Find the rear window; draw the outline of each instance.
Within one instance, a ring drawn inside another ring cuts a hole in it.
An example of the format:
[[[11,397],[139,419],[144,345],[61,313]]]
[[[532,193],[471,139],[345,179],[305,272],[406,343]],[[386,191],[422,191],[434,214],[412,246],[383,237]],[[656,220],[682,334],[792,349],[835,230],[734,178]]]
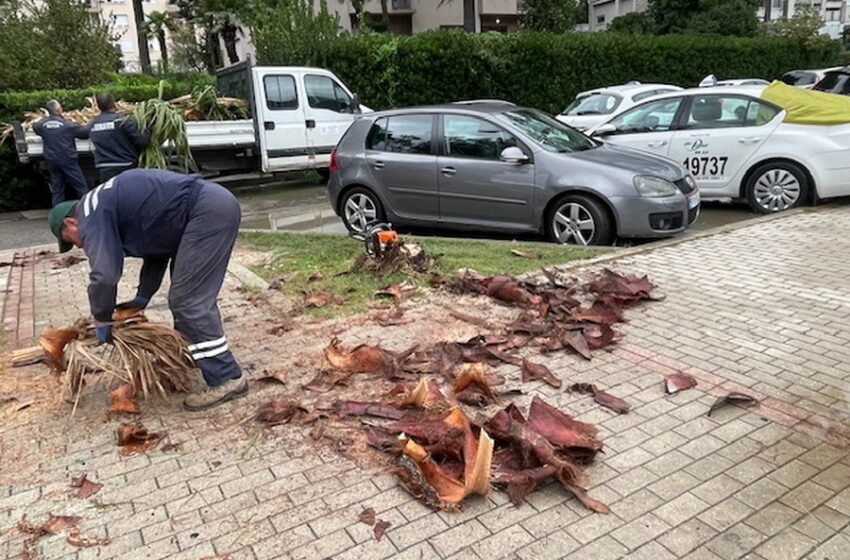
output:
[[[293,77],[288,75],[282,75],[278,76],[265,76],[263,81],[264,85],[267,107],[272,110],[293,110],[298,108],[298,104],[295,81]]]
[[[809,72],[795,71],[797,72],[788,72],[781,77],[781,81],[787,85],[796,86],[804,86],[814,84],[817,78],[816,74]]]
[[[850,73],[840,72],[828,72],[825,76],[814,88],[819,91],[846,95],[850,95]]]
[[[401,116],[384,117],[377,119],[371,128],[366,139],[366,149],[380,151],[400,153],[423,154],[431,154],[431,146],[433,122],[433,115],[399,115]]]
[[[563,114],[574,116],[611,114],[620,104],[622,99],[619,95],[600,93],[596,93],[579,97],[565,109]]]

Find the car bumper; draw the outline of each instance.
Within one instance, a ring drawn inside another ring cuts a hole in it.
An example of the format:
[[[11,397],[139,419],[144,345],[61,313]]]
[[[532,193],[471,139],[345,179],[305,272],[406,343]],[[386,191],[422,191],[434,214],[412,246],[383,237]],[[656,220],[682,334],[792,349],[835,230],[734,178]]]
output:
[[[338,216],[341,215],[341,210],[339,207],[339,195],[342,187],[338,171],[330,171],[327,185],[328,193],[328,197],[334,211]]]
[[[699,190],[687,195],[678,194],[668,197],[655,198],[633,197],[618,197],[610,199],[617,215],[618,237],[667,237],[683,231],[697,220],[700,208]]]

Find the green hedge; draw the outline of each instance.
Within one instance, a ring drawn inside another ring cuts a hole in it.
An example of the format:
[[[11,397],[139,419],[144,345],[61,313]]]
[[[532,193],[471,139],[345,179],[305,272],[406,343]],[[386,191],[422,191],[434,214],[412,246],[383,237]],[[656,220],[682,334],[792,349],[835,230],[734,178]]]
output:
[[[624,35],[612,33],[576,33],[562,34],[527,32],[473,35],[453,30],[428,32],[406,37],[383,34],[348,36],[322,43],[322,51],[311,60],[296,60],[287,52],[266,53],[260,64],[309,64],[330,68],[361,96],[364,103],[375,108],[437,103],[472,98],[501,98],[553,112],[561,111],[579,91],[634,80],[693,86],[711,72],[721,78],[758,77],[772,80],[790,69],[824,67],[837,63],[838,43],[814,51],[793,40],[772,37],[742,38],[690,35]]]
[[[86,98],[99,91],[111,91],[117,99],[122,99],[129,102],[137,102],[157,96],[160,78],[151,76],[131,75],[116,75],[114,82],[82,89],[67,89],[0,93],[0,121],[20,120],[25,112],[36,110],[51,99],[57,99],[66,110],[78,109],[89,105]],[[164,97],[167,99],[180,96],[190,92],[198,85],[215,84],[215,77],[201,74],[192,75],[165,78]]]

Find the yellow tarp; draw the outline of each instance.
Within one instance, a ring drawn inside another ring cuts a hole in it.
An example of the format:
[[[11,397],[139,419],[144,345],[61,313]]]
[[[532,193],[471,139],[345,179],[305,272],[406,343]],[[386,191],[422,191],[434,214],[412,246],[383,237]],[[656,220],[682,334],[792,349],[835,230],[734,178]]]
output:
[[[822,92],[793,87],[778,81],[773,81],[761,94],[762,98],[783,108],[787,111],[784,122],[799,124],[816,124],[825,125],[850,123],[850,96]]]

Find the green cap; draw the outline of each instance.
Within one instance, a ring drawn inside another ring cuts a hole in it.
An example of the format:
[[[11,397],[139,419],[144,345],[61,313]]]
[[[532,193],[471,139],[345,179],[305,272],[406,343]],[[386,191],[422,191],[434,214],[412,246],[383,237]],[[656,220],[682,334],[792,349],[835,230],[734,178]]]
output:
[[[57,238],[59,242],[59,249],[60,253],[66,252],[73,248],[73,244],[61,239],[61,233],[64,219],[71,214],[76,206],[78,201],[74,200],[72,201],[65,201],[52,208],[48,215],[48,220],[51,231]]]

